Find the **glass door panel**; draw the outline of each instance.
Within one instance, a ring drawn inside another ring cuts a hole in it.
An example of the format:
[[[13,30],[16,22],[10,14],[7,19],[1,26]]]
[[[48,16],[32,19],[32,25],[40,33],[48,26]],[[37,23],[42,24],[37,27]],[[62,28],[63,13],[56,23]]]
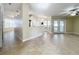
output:
[[[61,21],[60,19],[60,25],[59,23],[60,27],[60,32],[64,32],[64,21]]]
[[[56,19],[54,22],[54,32],[58,32],[58,21]]]

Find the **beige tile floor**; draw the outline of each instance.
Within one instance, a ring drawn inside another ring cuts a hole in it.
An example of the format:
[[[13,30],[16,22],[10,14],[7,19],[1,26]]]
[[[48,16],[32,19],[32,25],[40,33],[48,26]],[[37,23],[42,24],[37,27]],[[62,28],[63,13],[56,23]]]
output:
[[[3,55],[75,55],[79,54],[79,36],[64,34],[54,34],[52,35],[46,32],[44,33],[45,34],[36,38],[34,38],[31,40],[29,40],[25,42],[24,43],[17,38],[15,37],[15,33],[13,32],[7,32],[9,33],[5,33],[3,47],[4,48],[0,49],[0,54]]]

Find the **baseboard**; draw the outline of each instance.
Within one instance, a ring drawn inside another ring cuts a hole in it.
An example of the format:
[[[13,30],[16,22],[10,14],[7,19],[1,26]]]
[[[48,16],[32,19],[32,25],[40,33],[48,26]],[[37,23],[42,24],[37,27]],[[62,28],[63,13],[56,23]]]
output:
[[[43,35],[43,33],[37,36],[28,37],[28,38],[22,40],[22,42],[24,42],[32,39],[37,38]]]
[[[65,34],[73,34],[73,32],[65,32]]]
[[[15,35],[18,39],[22,41],[22,39],[19,35]]]
[[[74,33],[76,32],[72,33],[75,35],[79,35],[79,33]]]
[[[78,35],[79,35],[79,33],[73,32],[66,32],[66,34]]]

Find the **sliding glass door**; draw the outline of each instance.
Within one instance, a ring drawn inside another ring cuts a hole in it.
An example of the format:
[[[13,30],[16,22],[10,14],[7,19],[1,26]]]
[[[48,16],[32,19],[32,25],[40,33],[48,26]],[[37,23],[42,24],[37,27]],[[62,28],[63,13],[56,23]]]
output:
[[[65,29],[65,21],[63,20],[54,20],[53,23],[54,21],[53,25],[54,29],[53,27],[54,30],[54,33],[64,33]]]
[[[59,32],[59,25],[57,20],[54,20],[54,30],[55,34],[57,32]]]
[[[63,33],[64,33],[65,29],[65,24],[63,23],[66,23],[62,20],[60,20],[59,23],[59,31]]]

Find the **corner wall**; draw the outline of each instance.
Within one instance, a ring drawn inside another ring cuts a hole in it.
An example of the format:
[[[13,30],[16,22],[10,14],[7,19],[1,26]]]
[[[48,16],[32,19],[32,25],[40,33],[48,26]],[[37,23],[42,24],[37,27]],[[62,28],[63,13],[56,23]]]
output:
[[[22,7],[22,22],[23,20],[22,25],[22,31],[23,37],[22,41],[29,37],[30,33],[29,35],[29,11],[30,13],[29,6],[27,4],[23,4]]]
[[[73,18],[71,17],[66,17],[66,32],[68,33],[72,33],[73,31]]]
[[[73,31],[75,34],[79,34],[79,16],[75,16],[73,20]]]
[[[74,34],[79,34],[79,16],[70,16],[66,18],[67,20],[67,32],[70,32]]]

